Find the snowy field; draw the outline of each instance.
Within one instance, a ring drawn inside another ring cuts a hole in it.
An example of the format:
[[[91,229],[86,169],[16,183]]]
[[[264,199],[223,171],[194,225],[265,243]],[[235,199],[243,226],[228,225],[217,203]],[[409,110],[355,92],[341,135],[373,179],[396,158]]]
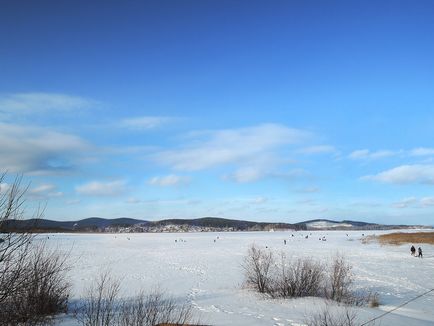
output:
[[[421,259],[410,256],[409,245],[399,246],[381,246],[377,243],[361,244],[362,235],[386,233],[382,231],[304,231],[297,232],[278,232],[202,233],[151,234],[52,234],[39,236],[47,239],[49,245],[71,252],[70,257],[73,267],[70,273],[72,284],[72,304],[76,304],[87,288],[100,272],[110,270],[112,274],[122,280],[122,296],[132,296],[141,289],[149,290],[157,288],[165,290],[176,298],[187,298],[194,307],[194,311],[203,324],[216,325],[303,325],[309,315],[319,312],[324,306],[324,300],[311,298],[278,300],[267,299],[249,290],[242,288],[243,276],[241,265],[248,248],[252,243],[277,252],[284,251],[288,256],[317,258],[329,262],[336,253],[344,254],[353,267],[356,283],[356,288],[378,292],[381,306],[377,308],[355,308],[360,324],[434,287],[434,245],[422,245],[425,257]],[[434,325],[434,292],[431,293],[382,318],[374,325]],[[74,320],[68,316],[58,322],[63,325],[77,325]],[[318,240],[325,235],[328,241]],[[342,308],[331,306],[332,311]],[[303,236],[310,234],[308,240]],[[282,242],[287,239],[287,246]]]

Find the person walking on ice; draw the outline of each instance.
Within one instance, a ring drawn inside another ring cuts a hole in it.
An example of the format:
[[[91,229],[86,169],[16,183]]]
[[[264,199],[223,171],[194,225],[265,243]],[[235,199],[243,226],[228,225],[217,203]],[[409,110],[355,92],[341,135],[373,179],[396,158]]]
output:
[[[419,258],[423,258],[422,250],[420,246],[418,249],[418,256]]]
[[[411,255],[414,256],[415,256],[416,249],[415,248],[413,244],[411,247]]]

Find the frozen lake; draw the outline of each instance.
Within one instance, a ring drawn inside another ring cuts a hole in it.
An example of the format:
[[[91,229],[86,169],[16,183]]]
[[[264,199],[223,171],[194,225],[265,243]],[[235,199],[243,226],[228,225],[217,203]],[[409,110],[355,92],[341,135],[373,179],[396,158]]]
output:
[[[324,300],[311,298],[279,300],[267,299],[249,290],[242,288],[243,272],[241,265],[249,246],[254,243],[260,247],[267,247],[277,253],[284,251],[288,257],[311,257],[329,262],[336,253],[343,254],[353,267],[356,288],[379,293],[380,308],[354,308],[360,322],[368,320],[434,287],[434,246],[423,245],[425,259],[410,257],[409,246],[381,246],[376,243],[361,244],[362,233],[366,235],[385,233],[385,231],[302,231],[294,232],[188,233],[94,234],[58,234],[40,235],[41,239],[49,236],[48,244],[66,251],[71,250],[70,257],[73,267],[70,273],[72,284],[72,303],[77,302],[86,289],[100,272],[110,270],[112,274],[122,280],[122,296],[132,296],[140,290],[163,289],[175,297],[186,298],[193,304],[195,312],[203,323],[214,325],[301,325],[309,315],[320,311]],[[434,294],[427,295],[384,317],[375,325],[434,325]],[[76,324],[72,319],[67,318],[60,323],[67,325]],[[328,241],[318,241],[324,235]],[[287,246],[282,242],[287,239]]]

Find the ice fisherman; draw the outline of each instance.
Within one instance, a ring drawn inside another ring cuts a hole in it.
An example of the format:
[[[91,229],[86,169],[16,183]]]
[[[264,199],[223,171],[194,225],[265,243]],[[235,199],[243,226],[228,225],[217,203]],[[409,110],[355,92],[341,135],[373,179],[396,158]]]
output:
[[[415,248],[413,244],[411,247],[411,255],[414,256],[415,256],[416,249]]]
[[[418,249],[418,256],[419,258],[423,258],[422,250],[420,246]]]

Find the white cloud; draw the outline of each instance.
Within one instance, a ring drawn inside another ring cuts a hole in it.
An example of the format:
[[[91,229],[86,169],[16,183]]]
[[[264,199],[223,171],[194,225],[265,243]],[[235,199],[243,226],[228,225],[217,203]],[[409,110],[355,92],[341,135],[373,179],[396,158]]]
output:
[[[29,172],[35,174],[46,174],[63,172],[70,169],[77,158],[85,152],[90,150],[91,146],[78,136],[59,132],[43,128],[5,123],[0,123],[0,166],[5,170],[15,173]]]
[[[398,202],[392,203],[392,206],[396,208],[411,208],[409,207],[418,208],[423,208],[430,207],[434,206],[434,197],[423,197],[419,199],[420,198],[412,197],[408,197],[400,200]]]
[[[312,146],[306,147],[298,151],[299,152],[305,154],[317,154],[332,153],[336,152],[336,150],[333,146],[327,145],[319,145],[315,146]]]
[[[410,155],[415,156],[429,156],[434,155],[434,148],[430,148],[420,147],[418,148],[413,149],[410,151]]]
[[[422,197],[420,201],[421,205],[426,207],[429,206],[434,206],[434,197]]]
[[[123,194],[126,190],[126,182],[123,180],[117,180],[113,181],[105,182],[95,181],[89,182],[82,185],[76,187],[75,189],[78,194],[92,196],[115,196]]]
[[[416,205],[418,203],[418,199],[415,197],[406,197],[408,198],[404,198],[399,201],[392,204],[393,207],[402,209],[403,208],[408,208],[408,207]]]
[[[33,92],[31,93],[23,93],[11,94],[0,96],[0,112],[16,114],[25,113],[31,113],[51,111],[64,111],[87,108],[96,104],[96,102],[82,97],[72,96],[64,94]]]
[[[121,120],[120,125],[118,126],[125,128],[136,130],[146,130],[155,128],[159,127],[164,124],[168,123],[174,120],[175,119],[170,117],[148,116],[143,116],[139,117],[129,118]]]
[[[371,151],[367,149],[363,149],[359,150],[356,150],[349,154],[349,158],[351,159],[358,160],[372,160],[384,158],[393,156],[397,155],[402,152],[400,151],[383,150],[375,151]]]
[[[158,186],[174,186],[181,185],[189,183],[190,179],[189,177],[184,176],[180,176],[172,174],[171,175],[161,176],[157,176],[152,178],[147,182],[151,185]]]
[[[0,184],[0,194],[4,194],[8,192],[11,187],[8,183],[3,183],[5,182],[1,183]]]
[[[413,165],[405,165],[399,166],[389,170],[379,173],[375,175],[371,175],[362,177],[362,179],[367,180],[372,180],[386,183],[397,184],[434,184],[434,165],[426,164],[417,164]]]
[[[301,178],[305,178],[309,176],[309,174],[306,170],[298,168],[293,169],[286,172],[272,172],[268,170],[265,166],[248,166],[246,167],[242,167],[238,169],[233,173],[224,176],[223,179],[225,180],[232,181],[238,183],[248,183],[252,182],[257,181],[264,178],[271,178],[288,181],[292,181]]]
[[[163,151],[155,155],[155,159],[160,163],[170,165],[174,169],[190,171],[201,170],[221,165],[237,163],[237,164],[248,165],[260,158],[266,156],[272,156],[276,149],[284,145],[300,143],[311,135],[303,130],[289,128],[278,124],[264,124],[262,125],[245,128],[210,131],[193,134],[192,144],[183,148],[176,150]]]
[[[56,186],[53,184],[43,184],[29,190],[30,195],[31,194],[40,194],[50,192],[56,189]]]
[[[224,177],[224,179],[234,181],[238,183],[244,183],[253,182],[258,180],[265,176],[266,172],[261,169],[262,168],[256,167],[243,167],[238,169],[233,173]]]
[[[63,196],[63,192],[57,191],[57,187],[53,184],[42,184],[34,188],[29,189],[28,194],[30,197],[39,198],[58,197]]]
[[[371,160],[380,159],[388,157],[391,157],[399,155],[408,156],[434,156],[434,148],[420,147],[409,150],[383,150],[373,151],[366,149],[355,150],[348,155],[349,158],[355,160]]]

